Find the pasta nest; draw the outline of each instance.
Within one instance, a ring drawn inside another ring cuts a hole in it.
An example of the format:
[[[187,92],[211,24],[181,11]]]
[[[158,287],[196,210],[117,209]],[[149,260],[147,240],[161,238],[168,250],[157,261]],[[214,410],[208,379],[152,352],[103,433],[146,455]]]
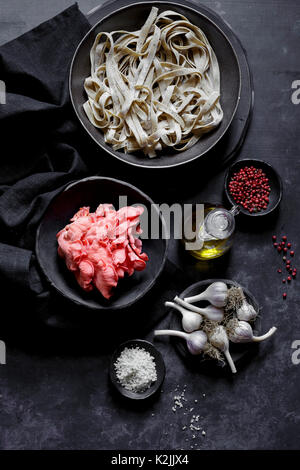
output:
[[[142,150],[148,157],[155,157],[163,147],[171,147],[178,151],[183,151],[191,147],[205,134],[211,131],[219,125],[223,117],[223,113],[220,103],[220,71],[216,56],[208,40],[202,30],[193,24],[185,17],[173,11],[165,11],[159,14],[157,8],[153,7],[142,29],[132,32],[126,31],[100,32],[97,36],[90,52],[91,74],[85,81],[84,86],[88,99],[83,106],[90,122],[104,132],[104,140],[116,150],[122,150],[127,153]]]

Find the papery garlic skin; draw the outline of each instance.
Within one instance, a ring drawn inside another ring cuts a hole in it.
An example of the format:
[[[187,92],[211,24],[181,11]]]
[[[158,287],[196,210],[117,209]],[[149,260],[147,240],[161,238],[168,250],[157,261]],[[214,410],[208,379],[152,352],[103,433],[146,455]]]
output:
[[[238,324],[234,330],[234,331],[229,333],[229,340],[235,343],[242,343],[251,342],[253,337],[253,332],[251,327],[247,322],[243,321],[238,321]]]
[[[196,331],[190,334],[190,336],[188,340],[187,341],[187,346],[191,354],[195,355],[199,355],[200,354],[206,349],[207,343],[207,336],[204,331],[199,330],[201,331]]]
[[[187,347],[190,353],[194,355],[198,355],[202,353],[207,347],[207,336],[205,332],[201,331],[197,331],[190,333],[186,333],[181,331],[173,330],[157,330],[153,332],[155,336],[160,336],[165,335],[179,337],[185,339],[187,343]]]
[[[228,286],[223,282],[219,281],[213,283],[209,285],[205,291],[197,295],[189,297],[184,298],[185,302],[191,303],[196,302],[202,300],[206,300],[210,302],[214,306],[220,308],[225,306],[228,293]]]
[[[260,342],[268,338],[274,334],[277,329],[276,327],[272,327],[266,334],[259,336],[255,336],[254,337],[252,328],[250,324],[244,321],[238,321],[238,324],[234,330],[234,331],[229,333],[229,340],[235,343],[259,342]]]
[[[237,371],[234,363],[229,352],[229,340],[225,329],[222,325],[218,325],[213,331],[210,335],[209,338],[210,343],[215,347],[222,351],[226,358],[231,369],[232,373],[236,373]]]
[[[199,329],[203,320],[202,316],[198,313],[193,312],[188,310],[181,306],[173,302],[165,302],[165,306],[173,308],[179,311],[182,315],[182,326],[185,332],[190,333]]]
[[[247,322],[252,321],[256,318],[258,313],[255,311],[254,307],[250,304],[244,299],[242,304],[240,308],[237,310],[236,315],[237,313],[237,318],[242,321],[246,321]]]

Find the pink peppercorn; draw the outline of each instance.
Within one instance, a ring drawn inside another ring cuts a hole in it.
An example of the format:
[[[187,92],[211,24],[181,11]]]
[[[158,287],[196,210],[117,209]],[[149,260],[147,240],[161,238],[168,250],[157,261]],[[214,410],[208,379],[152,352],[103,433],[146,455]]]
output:
[[[242,168],[234,174],[229,183],[229,191],[235,201],[240,204],[243,208],[251,213],[260,211],[266,209],[269,202],[269,198],[270,190],[269,181],[265,174],[262,170],[252,166]],[[273,234],[272,240],[276,241],[276,236]]]

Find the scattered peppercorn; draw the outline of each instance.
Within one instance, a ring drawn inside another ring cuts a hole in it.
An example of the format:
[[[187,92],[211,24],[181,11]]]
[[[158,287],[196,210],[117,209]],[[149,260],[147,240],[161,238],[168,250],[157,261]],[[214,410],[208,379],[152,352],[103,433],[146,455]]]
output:
[[[291,257],[295,256],[295,251],[291,250],[292,243],[287,241],[287,236],[282,236],[280,242],[276,242],[278,236],[274,235],[272,237],[273,246],[277,249],[278,253],[283,253],[282,259],[285,264],[286,269],[287,273],[287,278],[283,278],[282,281],[283,284],[289,283],[296,278],[297,273],[297,269],[291,265],[293,260],[287,259],[288,251]],[[282,293],[283,299],[287,299],[287,292]],[[280,268],[278,268],[277,271],[280,275],[283,270]]]

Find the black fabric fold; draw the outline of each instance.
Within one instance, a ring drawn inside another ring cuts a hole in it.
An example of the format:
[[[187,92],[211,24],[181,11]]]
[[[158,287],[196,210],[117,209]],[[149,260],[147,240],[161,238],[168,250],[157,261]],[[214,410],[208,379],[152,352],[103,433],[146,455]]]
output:
[[[91,26],[75,4],[58,15],[18,38],[0,47],[0,76],[6,85],[6,105],[0,105],[1,158],[0,163],[0,277],[4,293],[7,285],[16,289],[31,290],[33,294],[41,293],[44,287],[34,255],[34,247],[36,230],[41,217],[52,198],[68,183],[81,176],[88,174],[88,169],[76,146],[79,125],[76,120],[69,100],[68,85],[69,66],[78,43]]]
[[[13,41],[0,47],[0,78],[5,81],[7,90],[6,104],[0,107],[0,123],[2,148],[0,166],[0,277],[2,292],[9,297],[10,308],[16,313],[10,317],[16,319],[19,312],[23,312],[25,305],[42,320],[45,325],[61,327],[81,325],[86,313],[67,302],[52,289],[42,275],[34,254],[36,231],[43,214],[52,198],[73,180],[96,173],[117,177],[114,162],[107,162],[97,147],[97,156],[94,145],[81,128],[70,103],[68,84],[69,67],[77,45],[91,26],[75,4],[55,17]],[[148,298],[129,313],[139,327],[149,328],[166,313],[160,298],[168,293],[172,296],[178,289],[182,276],[175,276],[176,268],[168,262],[160,288],[151,290],[151,303]],[[128,169],[120,179],[127,179]],[[126,331],[126,321],[120,330]]]
[[[39,171],[47,172],[58,171],[70,172],[85,168],[83,163],[77,152],[76,146],[71,145],[71,150],[68,146],[78,130],[78,125],[73,114],[69,98],[68,87],[69,67],[76,47],[90,26],[83,14],[78,10],[78,6],[74,5],[57,16],[18,38],[0,47],[0,76],[6,85],[6,104],[0,106],[1,140],[2,147],[1,158],[0,184],[11,184]],[[70,154],[76,161],[76,166],[70,159]]]

